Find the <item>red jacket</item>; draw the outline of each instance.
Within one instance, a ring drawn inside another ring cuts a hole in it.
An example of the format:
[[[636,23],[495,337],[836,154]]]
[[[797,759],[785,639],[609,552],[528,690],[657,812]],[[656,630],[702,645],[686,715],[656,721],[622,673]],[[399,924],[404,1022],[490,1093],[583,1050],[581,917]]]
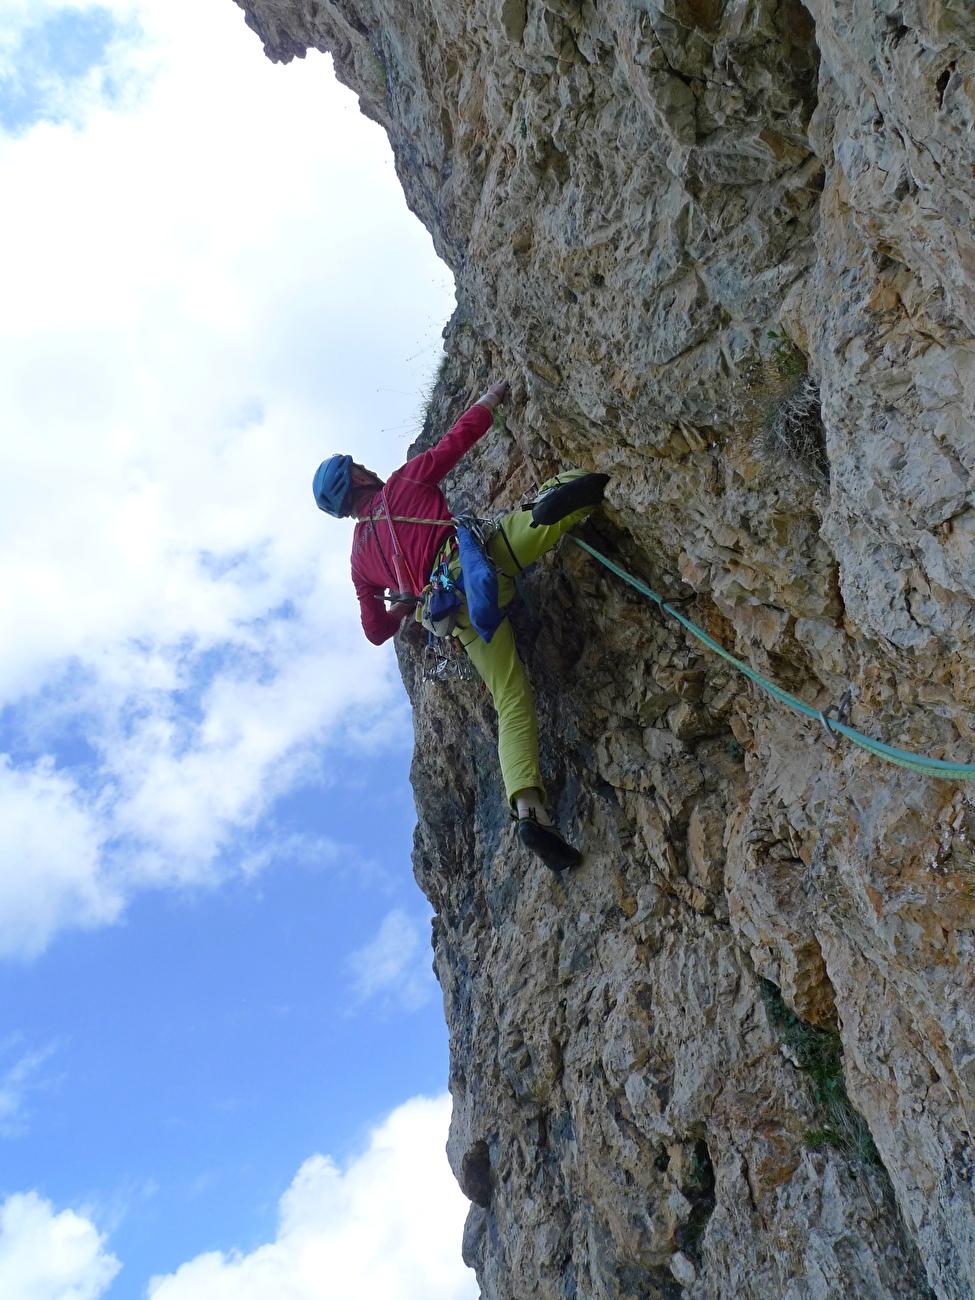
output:
[[[480,404],[469,409],[435,447],[421,454],[390,475],[385,490],[401,552],[405,558],[407,571],[413,574],[420,589],[427,583],[438,550],[449,533],[450,511],[438,484],[492,424],[492,412]],[[386,519],[381,491],[365,504],[369,517],[358,522],[353,535],[352,576],[360,605],[362,626],[369,641],[377,646],[393,636],[400,624],[400,618],[386,610],[383,595],[385,588],[398,589],[390,526]],[[444,527],[397,522],[396,516],[444,521]]]

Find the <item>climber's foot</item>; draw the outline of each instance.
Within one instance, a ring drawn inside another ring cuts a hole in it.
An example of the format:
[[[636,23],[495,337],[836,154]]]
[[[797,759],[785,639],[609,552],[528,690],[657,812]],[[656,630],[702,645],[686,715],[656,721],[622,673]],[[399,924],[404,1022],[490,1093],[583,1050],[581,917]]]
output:
[[[605,487],[609,480],[610,475],[598,473],[588,473],[551,488],[542,493],[532,509],[532,527],[543,526],[558,523],[569,515],[586,507],[598,505],[603,499]]]
[[[528,816],[518,818],[518,833],[522,844],[538,857],[554,871],[561,872],[582,862],[582,854],[562,838],[554,827],[542,825],[534,816]]]

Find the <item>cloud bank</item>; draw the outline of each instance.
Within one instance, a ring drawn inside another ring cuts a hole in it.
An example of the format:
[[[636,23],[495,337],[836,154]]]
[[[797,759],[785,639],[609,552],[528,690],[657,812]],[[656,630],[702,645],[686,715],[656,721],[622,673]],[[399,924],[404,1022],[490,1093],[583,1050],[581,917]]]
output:
[[[417,391],[437,357],[439,328],[452,306],[445,270],[402,201],[385,140],[316,57],[283,70],[267,64],[235,6],[171,0],[86,5],[4,4],[0,1],[0,181],[18,200],[0,209],[0,420],[5,430],[0,491],[0,597],[7,612],[0,651],[0,956],[36,955],[61,929],[111,924],[136,889],[210,882],[274,853],[267,815],[278,795],[319,775],[322,745],[365,734],[376,744],[405,733],[405,714],[390,655],[363,646],[348,577],[348,527],[319,515],[311,501],[310,476],[321,457],[346,446],[383,470],[404,456],[414,401],[382,390]],[[15,86],[11,50],[30,53]]]
[[[32,1193],[10,1195],[0,1206],[0,1294],[7,1300],[96,1300],[104,1294],[122,1265],[104,1249],[104,1239],[89,1220],[71,1210],[56,1213],[49,1202]]]
[[[450,1118],[450,1098],[416,1097],[397,1108],[371,1133],[367,1149],[341,1169],[330,1157],[315,1155],[303,1164],[280,1202],[277,1238],[248,1254],[212,1252],[193,1258],[171,1274],[149,1280],[146,1300],[361,1300],[476,1300],[478,1289],[474,1276],[461,1261],[461,1236],[468,1205],[451,1174],[444,1150]],[[100,1300],[122,1267],[91,1220],[73,1209],[59,1212],[36,1192],[12,1194],[0,1206],[0,1295],[5,1300]]]
[[[473,1274],[461,1263],[460,1244],[467,1204],[454,1181],[443,1152],[450,1115],[449,1097],[436,1099],[416,1098],[397,1108],[372,1135],[367,1151],[341,1171],[328,1157],[315,1156],[304,1163],[280,1203],[280,1220],[276,1240],[246,1255],[204,1254],[183,1265],[172,1275],[151,1280],[148,1293],[151,1300],[344,1300],[474,1300],[479,1292]]]
[[[30,4],[8,0],[0,5],[0,129],[10,134],[22,134],[41,121],[81,123],[88,110],[100,104],[121,104],[127,89],[135,84],[128,61],[140,35],[137,23],[100,4],[79,6],[32,0]]]

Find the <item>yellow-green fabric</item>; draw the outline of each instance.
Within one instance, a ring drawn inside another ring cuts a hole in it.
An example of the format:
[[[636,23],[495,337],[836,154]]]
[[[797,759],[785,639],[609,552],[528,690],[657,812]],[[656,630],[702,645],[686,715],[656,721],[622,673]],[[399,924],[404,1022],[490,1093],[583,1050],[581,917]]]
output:
[[[535,788],[545,792],[539,768],[537,724],[532,691],[516,648],[510,622],[506,617],[488,644],[471,628],[465,605],[461,610],[456,632],[469,657],[491,693],[498,715],[499,757],[507,796],[512,805],[520,791]],[[531,528],[531,511],[519,511],[505,517],[500,524],[501,530],[488,546],[490,557],[499,569],[499,606],[504,607],[515,595],[514,577],[554,546],[565,533],[589,514],[594,507],[587,507],[571,514],[557,524]],[[584,470],[573,470],[561,474],[542,485],[542,490],[565,483],[584,474]],[[456,559],[451,567],[456,572],[460,567]]]

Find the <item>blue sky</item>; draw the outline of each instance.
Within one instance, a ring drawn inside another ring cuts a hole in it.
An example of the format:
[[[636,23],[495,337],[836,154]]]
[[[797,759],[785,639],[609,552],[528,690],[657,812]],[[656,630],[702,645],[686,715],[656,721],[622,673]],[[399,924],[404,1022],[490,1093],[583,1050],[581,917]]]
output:
[[[0,420],[6,432],[0,481],[0,591],[8,616],[0,646],[0,1202],[0,1288],[6,1300],[109,1300],[385,1296],[390,1300],[462,1300],[477,1292],[458,1255],[465,1204],[446,1170],[446,1045],[438,990],[429,970],[429,910],[410,876],[409,715],[391,654],[363,642],[347,573],[348,527],[315,511],[309,481],[321,456],[346,448],[383,470],[404,459],[453,301],[450,278],[400,195],[386,141],[318,55],[283,69],[268,63],[232,0],[126,0],[71,6],[0,1],[0,186],[15,199],[0,210]]]
[[[60,122],[84,109],[83,90],[87,89],[104,101],[115,102],[121,89],[111,55],[112,46],[139,37],[138,25],[103,6],[46,8],[43,4],[38,11],[17,13],[12,6],[5,26],[0,67],[0,126],[6,133],[21,134],[41,121]]]

